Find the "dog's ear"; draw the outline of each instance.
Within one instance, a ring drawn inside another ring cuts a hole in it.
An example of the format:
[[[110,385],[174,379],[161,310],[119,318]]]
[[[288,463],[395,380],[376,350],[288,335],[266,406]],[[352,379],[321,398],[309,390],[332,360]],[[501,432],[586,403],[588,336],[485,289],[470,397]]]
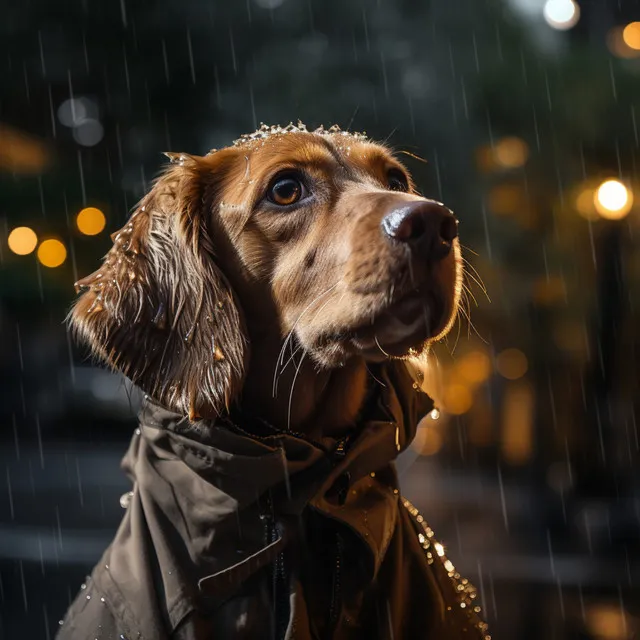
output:
[[[240,392],[248,353],[241,309],[222,268],[216,264],[215,241],[211,234],[226,157],[222,151],[205,157],[168,154],[172,161],[134,211],[126,225],[112,236],[113,245],[99,270],[76,283],[76,290],[82,293],[69,314],[70,324],[80,339],[88,343],[94,354],[115,369],[125,374],[146,393],[166,407],[188,415],[192,419],[212,417],[227,409]]]

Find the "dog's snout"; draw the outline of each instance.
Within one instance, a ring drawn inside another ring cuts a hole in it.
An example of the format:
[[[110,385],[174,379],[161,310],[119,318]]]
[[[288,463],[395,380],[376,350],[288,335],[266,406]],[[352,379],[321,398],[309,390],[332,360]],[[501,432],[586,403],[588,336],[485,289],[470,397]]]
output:
[[[450,210],[436,201],[426,200],[416,202],[404,203],[399,206],[395,207],[384,216],[381,223],[382,229],[387,236],[395,241],[409,244],[417,249],[433,252],[432,257],[437,259],[444,258],[449,252],[452,242],[458,235],[457,227],[458,221]]]

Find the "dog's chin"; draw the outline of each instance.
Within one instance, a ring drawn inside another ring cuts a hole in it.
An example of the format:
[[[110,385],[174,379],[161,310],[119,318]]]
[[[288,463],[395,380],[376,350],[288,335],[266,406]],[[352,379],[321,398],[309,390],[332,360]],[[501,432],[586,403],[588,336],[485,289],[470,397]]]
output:
[[[426,345],[444,329],[444,305],[439,297],[434,295],[425,295],[416,291],[388,307],[375,317],[372,323],[358,328],[351,333],[350,339],[353,346],[365,360],[376,362],[391,358],[402,358],[422,352]]]
[[[330,336],[325,336],[308,350],[314,360],[323,366],[330,367],[342,366],[351,356],[360,356],[370,362],[379,362],[390,359],[400,359],[420,354],[433,341],[441,337],[449,323],[444,301],[438,296],[422,293],[418,291],[410,294],[384,308],[370,320],[358,326]]]

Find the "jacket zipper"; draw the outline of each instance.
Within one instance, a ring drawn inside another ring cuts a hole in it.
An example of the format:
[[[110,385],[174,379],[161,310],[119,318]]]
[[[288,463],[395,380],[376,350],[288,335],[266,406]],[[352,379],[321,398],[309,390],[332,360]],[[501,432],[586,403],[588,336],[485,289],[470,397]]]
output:
[[[273,564],[272,571],[272,585],[274,610],[273,640],[284,640],[290,617],[284,560],[284,553],[280,552]],[[339,617],[342,586],[343,542],[338,533],[336,539],[337,550],[332,581],[332,591],[329,614],[328,639],[332,636]],[[268,542],[274,542],[278,537],[271,495],[267,493],[267,508],[264,516],[266,527],[265,536]],[[346,456],[349,436],[345,436],[338,441],[332,452],[333,466],[337,466]],[[342,505],[346,499],[350,474],[344,474],[348,485],[340,491],[339,500]],[[301,434],[289,433],[291,435],[305,439]],[[324,449],[321,444],[313,443],[320,447]]]
[[[329,613],[329,619],[330,623],[328,629],[327,638],[331,638],[335,630],[339,618],[341,606],[342,584],[343,547],[343,542],[340,535],[336,533],[336,553],[332,584],[332,592]]]
[[[289,610],[286,576],[284,564],[284,553],[280,552],[277,556],[272,565],[271,577],[272,587],[273,611],[274,616],[273,621],[273,640],[283,640],[285,636],[289,620],[288,610]],[[267,544],[275,542],[279,536],[274,514],[272,501],[270,493],[267,493],[267,499],[266,512],[263,516],[265,523],[265,538]]]
[[[329,624],[327,630],[327,638],[332,638],[339,619],[341,608],[342,584],[343,562],[343,540],[339,533],[336,533],[336,554],[334,562],[334,569],[332,579],[332,585],[331,598],[329,612]],[[334,465],[339,464],[346,456],[348,440],[348,435],[339,440],[334,451]],[[344,504],[349,489],[350,479],[350,474],[346,472],[341,475],[345,480],[344,486],[340,488],[337,496],[340,504]]]

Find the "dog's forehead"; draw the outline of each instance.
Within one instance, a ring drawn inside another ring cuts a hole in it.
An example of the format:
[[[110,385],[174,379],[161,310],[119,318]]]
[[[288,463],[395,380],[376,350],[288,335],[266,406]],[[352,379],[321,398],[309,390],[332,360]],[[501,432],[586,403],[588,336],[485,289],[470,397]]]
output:
[[[352,165],[367,172],[378,169],[383,171],[394,165],[402,166],[386,146],[371,140],[364,133],[343,131],[336,125],[326,129],[322,127],[309,131],[301,122],[296,125],[291,124],[285,127],[278,125],[271,126],[263,125],[253,133],[243,135],[228,148],[245,157],[248,163],[251,157],[262,157],[265,161],[263,168],[276,164],[280,161],[308,163],[327,161],[342,165]]]
[[[233,142],[233,146],[241,146],[254,145],[255,143],[287,135],[306,134],[312,134],[318,136],[339,136],[353,140],[366,141],[368,140],[366,133],[345,131],[341,130],[339,126],[335,124],[326,129],[322,125],[310,131],[305,124],[300,121],[296,125],[290,123],[284,127],[280,125],[267,125],[263,123],[254,133],[244,134],[239,138]]]

